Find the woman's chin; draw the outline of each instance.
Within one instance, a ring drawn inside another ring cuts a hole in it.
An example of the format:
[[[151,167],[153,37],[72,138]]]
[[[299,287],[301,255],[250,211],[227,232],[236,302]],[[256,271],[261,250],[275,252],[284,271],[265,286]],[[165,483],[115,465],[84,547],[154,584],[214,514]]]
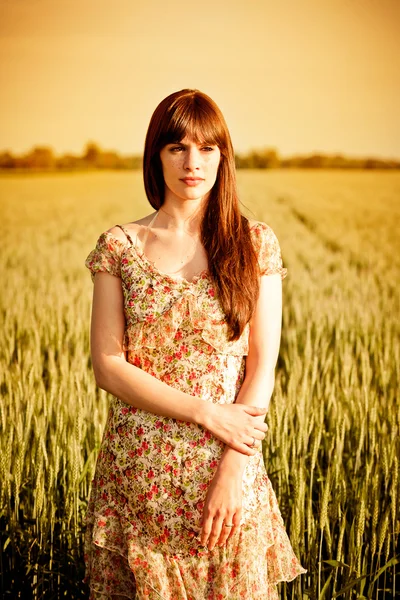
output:
[[[181,200],[201,200],[208,195],[209,191],[210,190],[204,190],[188,189],[183,192],[179,190],[179,193],[173,192],[172,193],[175,197]]]

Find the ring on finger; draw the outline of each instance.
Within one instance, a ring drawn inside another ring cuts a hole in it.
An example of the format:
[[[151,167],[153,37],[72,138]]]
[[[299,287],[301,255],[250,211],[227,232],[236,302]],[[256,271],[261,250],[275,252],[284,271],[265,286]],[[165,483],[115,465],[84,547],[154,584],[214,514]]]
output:
[[[224,531],[221,531],[221,534],[218,545],[220,546],[224,546],[232,536],[234,531],[236,530],[236,527],[234,523],[230,524],[226,524],[224,523],[225,526],[230,528],[228,529],[224,529]]]

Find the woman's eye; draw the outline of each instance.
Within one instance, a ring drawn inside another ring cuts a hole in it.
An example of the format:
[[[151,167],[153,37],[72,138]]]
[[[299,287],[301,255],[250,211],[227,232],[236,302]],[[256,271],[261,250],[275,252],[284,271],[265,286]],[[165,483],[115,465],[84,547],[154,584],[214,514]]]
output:
[[[178,153],[185,150],[186,149],[182,146],[175,146],[170,148],[170,151],[174,153]],[[211,146],[203,146],[205,147],[201,147],[201,150],[206,152],[210,152],[214,151],[215,148]]]

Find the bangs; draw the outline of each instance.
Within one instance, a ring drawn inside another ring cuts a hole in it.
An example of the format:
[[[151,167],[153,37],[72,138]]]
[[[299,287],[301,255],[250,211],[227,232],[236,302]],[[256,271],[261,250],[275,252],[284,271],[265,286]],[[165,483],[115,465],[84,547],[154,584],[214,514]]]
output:
[[[160,149],[167,144],[176,143],[181,141],[187,136],[197,143],[202,144],[217,145],[220,149],[226,147],[226,137],[223,125],[221,122],[221,117],[211,104],[202,98],[194,96],[187,96],[181,98],[171,106],[161,124],[161,128],[158,147]]]

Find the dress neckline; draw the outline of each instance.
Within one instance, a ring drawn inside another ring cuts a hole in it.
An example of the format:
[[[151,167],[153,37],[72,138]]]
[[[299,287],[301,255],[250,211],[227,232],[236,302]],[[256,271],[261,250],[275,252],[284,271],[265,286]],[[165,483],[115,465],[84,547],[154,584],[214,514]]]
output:
[[[186,278],[182,276],[175,276],[169,273],[162,271],[155,266],[154,262],[149,259],[143,251],[137,248],[137,242],[138,234],[136,234],[135,244],[134,244],[130,235],[123,226],[117,225],[123,231],[127,238],[126,242],[122,241],[109,231],[104,233],[108,235],[121,244],[126,248],[130,248],[140,260],[146,264],[154,274],[165,279],[174,284],[185,284],[190,287],[196,285],[200,280],[207,279],[212,279],[208,268],[204,269],[199,273],[193,276],[193,277],[190,281]],[[144,242],[145,245],[149,231],[159,213],[159,209],[146,227]],[[250,228],[251,231],[259,222],[255,222]]]
[[[144,252],[137,248],[137,246],[129,241],[124,242],[110,232],[106,232],[102,235],[107,235],[119,243],[126,249],[131,250],[140,261],[145,264],[152,273],[173,284],[184,284],[188,286],[194,286],[201,280],[210,278],[209,268],[204,269],[190,280],[182,276],[175,276],[169,273],[162,271],[155,266],[154,262],[147,257]]]
[[[190,281],[182,276],[175,276],[169,273],[162,271],[155,266],[154,261],[151,261],[145,254],[145,253],[134,246],[130,246],[135,252],[138,257],[150,267],[151,271],[158,275],[175,283],[184,283],[190,286],[195,284],[201,279],[206,278],[209,274],[209,270],[207,269],[202,270],[201,272],[195,275]]]
[[[145,252],[145,247],[147,240],[149,232],[154,223],[159,215],[160,209],[158,209],[148,225],[147,224],[145,234],[142,246],[143,250],[139,250],[137,247],[137,241],[138,237],[136,234],[135,246],[135,250],[148,265],[157,273],[175,282],[184,282],[190,285],[196,284],[198,280],[209,274],[209,269],[207,268],[203,269],[200,273],[194,275],[190,281],[186,278],[178,275],[176,276],[172,274],[162,271],[157,267],[155,265],[155,261],[151,261],[147,256]]]
[[[144,251],[149,232],[159,213],[158,209],[150,222],[145,228],[145,235],[142,243],[143,251],[137,247],[138,237],[138,233],[134,243],[129,233],[124,226],[118,225],[125,234],[129,243],[129,247],[131,247],[139,258],[148,266],[153,273],[162,277],[172,283],[183,283],[189,286],[196,284],[199,280],[209,276],[209,268],[204,269],[199,273],[193,276],[193,277],[190,281],[186,278],[182,276],[175,276],[172,274],[162,271],[155,266],[155,261],[151,261],[147,256]]]

